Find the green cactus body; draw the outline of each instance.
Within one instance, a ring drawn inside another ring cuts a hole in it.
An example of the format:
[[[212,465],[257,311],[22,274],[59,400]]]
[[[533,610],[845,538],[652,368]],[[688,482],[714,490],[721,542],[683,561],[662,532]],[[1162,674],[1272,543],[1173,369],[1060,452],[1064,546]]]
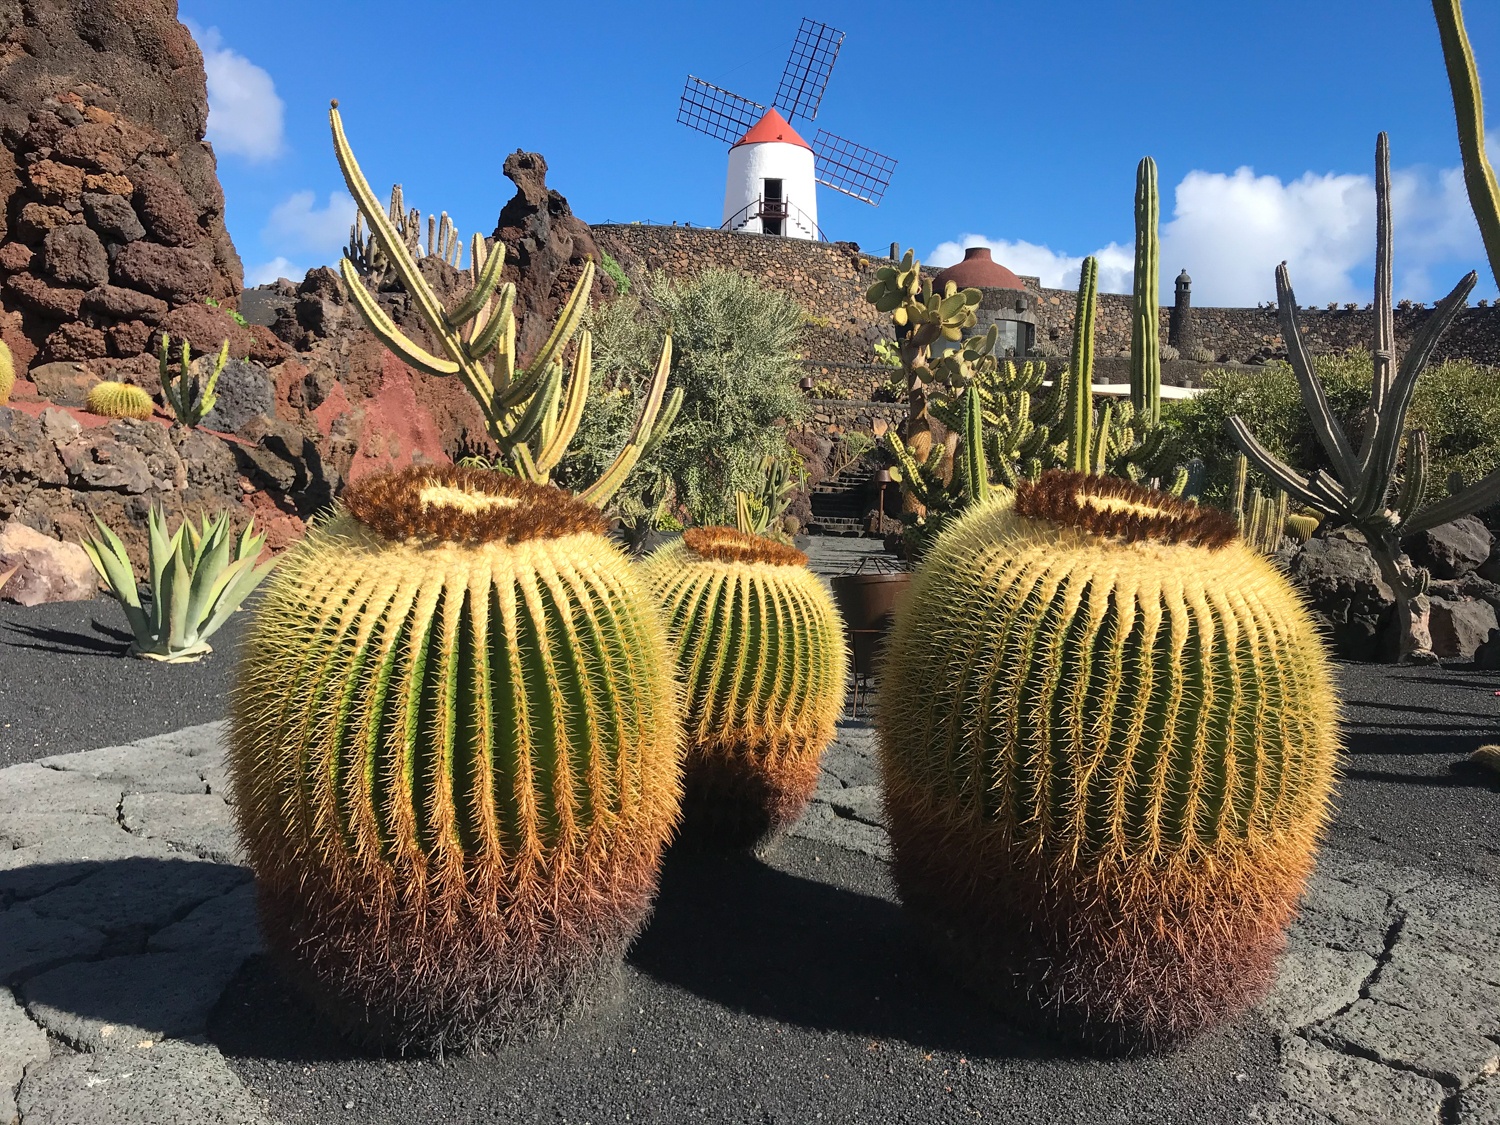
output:
[[[120,419],[145,419],[151,417],[154,407],[151,397],[144,389],[134,385],[111,381],[103,381],[92,386],[87,393],[86,408],[89,412],[104,417]]]
[[[842,623],[829,592],[806,565],[806,557],[794,549],[726,528],[705,528],[686,531],[683,540],[656,551],[643,565],[644,574],[662,605],[684,687],[686,747],[684,774],[683,833],[686,840],[713,848],[752,847],[799,817],[817,784],[820,756],[833,736],[846,689],[847,659]]]
[[[1132,335],[1131,340],[1131,404],[1148,427],[1156,424],[1160,416],[1161,376],[1159,340],[1159,203],[1156,165],[1150,157],[1144,157],[1138,165],[1135,204],[1136,239],[1135,244]]]
[[[655,892],[659,859],[679,812],[679,719],[669,651],[651,597],[621,552],[605,539],[597,510],[552,487],[471,469],[417,467],[350,485],[340,509],[287,554],[267,587],[246,643],[233,703],[230,765],[238,819],[256,875],[267,942],[332,1018],[357,1039],[402,1049],[441,1050],[482,1047],[553,1022],[613,987],[623,950],[642,924]]]
[[[14,360],[10,348],[4,341],[0,339],[0,405],[8,402],[15,380]]]
[[[1050,472],[1019,487],[1014,501],[975,508],[942,536],[917,574],[886,648],[877,723],[897,885],[910,913],[979,983],[1011,1004],[1038,1007],[1068,1030],[1108,1049],[1154,1048],[1238,1012],[1269,984],[1328,813],[1337,749],[1335,694],[1326,659],[1310,618],[1280,573],[1237,539],[1229,517],[1114,478]]]
[[[1093,445],[1093,427],[1092,388],[1098,277],[1097,259],[1091,256],[1084,259],[1081,268],[1075,311],[1073,343],[1069,369],[1064,425],[1067,467],[1072,471],[1089,472]]]

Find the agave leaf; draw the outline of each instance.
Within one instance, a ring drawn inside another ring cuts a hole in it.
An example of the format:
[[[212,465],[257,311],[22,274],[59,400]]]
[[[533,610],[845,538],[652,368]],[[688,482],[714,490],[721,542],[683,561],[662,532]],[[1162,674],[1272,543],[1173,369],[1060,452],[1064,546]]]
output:
[[[195,633],[211,610],[219,579],[230,565],[232,544],[228,534],[228,514],[222,514],[204,538],[207,548],[196,557],[191,568],[190,592],[188,598],[187,619]]]
[[[198,635],[200,640],[205,640],[216,632],[279,562],[279,558],[274,557],[257,566],[253,565],[259,554],[242,557],[225,570],[216,583],[209,614],[201,626]]]
[[[188,618],[188,609],[190,600],[191,576],[188,567],[185,552],[180,549],[174,552],[168,574],[168,586],[163,614],[165,628],[158,640],[166,645],[164,651],[168,656],[186,648],[197,638],[192,635]]]

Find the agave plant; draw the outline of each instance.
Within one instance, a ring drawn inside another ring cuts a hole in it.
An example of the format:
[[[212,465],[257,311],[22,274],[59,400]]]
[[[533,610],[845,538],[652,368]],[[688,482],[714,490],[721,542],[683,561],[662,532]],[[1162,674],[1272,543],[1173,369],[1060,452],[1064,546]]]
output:
[[[212,650],[208,640],[274,567],[276,559],[255,565],[266,538],[253,534],[253,519],[236,541],[232,535],[227,512],[211,520],[204,515],[201,528],[186,518],[169,539],[164,511],[154,506],[148,517],[149,535],[150,605],[143,606],[128,555],[121,540],[102,520],[96,519],[102,538],[84,540],[82,545],[94,567],[126,613],[134,638],[129,653],[141,658],[175,663],[196,661]]]

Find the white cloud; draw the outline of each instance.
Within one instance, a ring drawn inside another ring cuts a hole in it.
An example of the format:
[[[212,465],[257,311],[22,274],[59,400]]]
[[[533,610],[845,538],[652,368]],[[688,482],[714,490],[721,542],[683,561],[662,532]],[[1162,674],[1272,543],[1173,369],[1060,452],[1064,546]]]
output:
[[[261,234],[263,244],[274,250],[290,253],[301,253],[333,257],[347,244],[349,229],[355,218],[356,206],[351,197],[344,191],[330,192],[325,206],[318,208],[314,191],[306,190],[294,193],[274,207]]]
[[[272,283],[283,277],[291,279],[300,279],[307,271],[296,268],[286,257],[279,256],[270,261],[248,268],[245,272],[245,286],[252,287]]]
[[[222,35],[217,28],[202,29],[190,23],[189,28],[197,41],[204,56],[210,112],[206,136],[219,154],[232,153],[253,161],[270,160],[280,155],[284,147],[283,130],[284,105],[269,74],[242,55],[223,45]]]
[[[1209,306],[1248,306],[1274,299],[1274,267],[1286,260],[1300,305],[1370,300],[1375,238],[1373,175],[1310,172],[1287,182],[1245,166],[1232,173],[1190,171],[1175,188],[1172,218],[1161,225],[1162,293],[1169,299],[1176,273],[1185,267],[1193,279],[1194,304]],[[1431,302],[1443,296],[1463,272],[1453,261],[1483,263],[1484,253],[1459,168],[1435,169],[1419,166],[1392,171],[1392,206],[1395,235],[1395,296]],[[1018,273],[1040,276],[1045,287],[1076,287],[1080,256],[1027,242],[963,235],[959,241],[942,243],[930,257],[935,265],[958,260],[963,246],[991,245],[996,259]],[[1093,253],[1100,259],[1100,289],[1107,292],[1130,292],[1133,268],[1133,242],[1113,242]]]

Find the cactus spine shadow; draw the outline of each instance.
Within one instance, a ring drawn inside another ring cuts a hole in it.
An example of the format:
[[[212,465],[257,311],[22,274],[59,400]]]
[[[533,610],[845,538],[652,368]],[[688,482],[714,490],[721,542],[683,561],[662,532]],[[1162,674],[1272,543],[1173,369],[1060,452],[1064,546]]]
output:
[[[842,623],[828,590],[808,568],[801,551],[726,528],[705,528],[686,531],[682,541],[660,548],[643,565],[643,573],[662,606],[684,690],[686,747],[683,839],[695,845],[731,849],[755,846],[799,817],[817,784],[820,757],[833,736],[846,689],[847,661]]]

